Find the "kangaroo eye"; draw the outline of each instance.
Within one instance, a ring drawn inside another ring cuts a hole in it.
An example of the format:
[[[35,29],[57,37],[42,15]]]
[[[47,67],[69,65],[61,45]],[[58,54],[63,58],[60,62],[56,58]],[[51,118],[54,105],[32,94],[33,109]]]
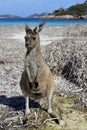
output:
[[[32,37],[33,40],[36,40],[36,37]]]

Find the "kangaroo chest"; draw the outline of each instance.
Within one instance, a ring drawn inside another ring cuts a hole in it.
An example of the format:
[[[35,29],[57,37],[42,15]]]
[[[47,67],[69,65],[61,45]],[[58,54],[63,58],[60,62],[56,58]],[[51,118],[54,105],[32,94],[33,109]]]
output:
[[[33,56],[27,56],[25,60],[25,67],[28,67],[29,68],[30,76],[33,82],[34,81],[35,81],[37,77],[38,71],[37,59]]]
[[[38,70],[37,65],[38,64],[34,61],[30,61],[29,64],[29,68],[31,77],[34,81],[36,79]]]

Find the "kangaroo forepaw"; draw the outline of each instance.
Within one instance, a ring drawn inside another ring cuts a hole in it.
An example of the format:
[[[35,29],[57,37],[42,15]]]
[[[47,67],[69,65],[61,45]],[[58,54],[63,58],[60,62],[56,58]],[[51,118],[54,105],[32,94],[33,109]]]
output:
[[[48,113],[52,113],[52,109],[50,107],[48,110]]]

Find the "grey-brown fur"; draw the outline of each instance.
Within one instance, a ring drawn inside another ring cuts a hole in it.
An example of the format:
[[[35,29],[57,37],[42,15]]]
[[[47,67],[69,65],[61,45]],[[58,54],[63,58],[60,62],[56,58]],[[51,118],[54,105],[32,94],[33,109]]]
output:
[[[48,99],[48,112],[51,113],[52,111],[51,104],[51,100],[53,92],[55,85],[52,74],[47,64],[46,64],[44,59],[41,53],[40,46],[40,40],[38,32],[40,32],[42,30],[44,23],[41,23],[40,25],[33,30],[31,30],[28,26],[27,24],[25,27],[26,32],[25,39],[25,44],[27,51],[25,57],[25,67],[23,72],[22,75],[21,79],[20,84],[21,89],[24,95],[26,100],[25,109],[26,109],[25,112],[26,115],[29,114],[30,111],[29,106],[29,100],[28,102],[29,97],[35,99],[40,99],[44,97],[47,97]]]

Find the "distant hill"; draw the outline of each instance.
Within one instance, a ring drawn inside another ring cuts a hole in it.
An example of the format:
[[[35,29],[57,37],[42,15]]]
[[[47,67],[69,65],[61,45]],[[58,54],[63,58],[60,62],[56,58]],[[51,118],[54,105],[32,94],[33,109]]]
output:
[[[87,0],[83,3],[78,3],[75,5],[73,5],[66,9],[62,8],[55,10],[54,10],[52,14],[56,16],[65,15],[65,14],[68,15],[72,15],[77,17],[85,15],[87,15]]]
[[[20,18],[22,16],[19,16],[12,14],[9,15],[7,14],[3,15],[0,15],[0,18]]]
[[[30,18],[40,18],[45,16],[45,17],[50,15],[50,13],[46,12],[39,14],[33,14],[27,17]]]
[[[41,16],[40,14],[33,14],[29,16],[26,17],[29,18],[37,18]]]

